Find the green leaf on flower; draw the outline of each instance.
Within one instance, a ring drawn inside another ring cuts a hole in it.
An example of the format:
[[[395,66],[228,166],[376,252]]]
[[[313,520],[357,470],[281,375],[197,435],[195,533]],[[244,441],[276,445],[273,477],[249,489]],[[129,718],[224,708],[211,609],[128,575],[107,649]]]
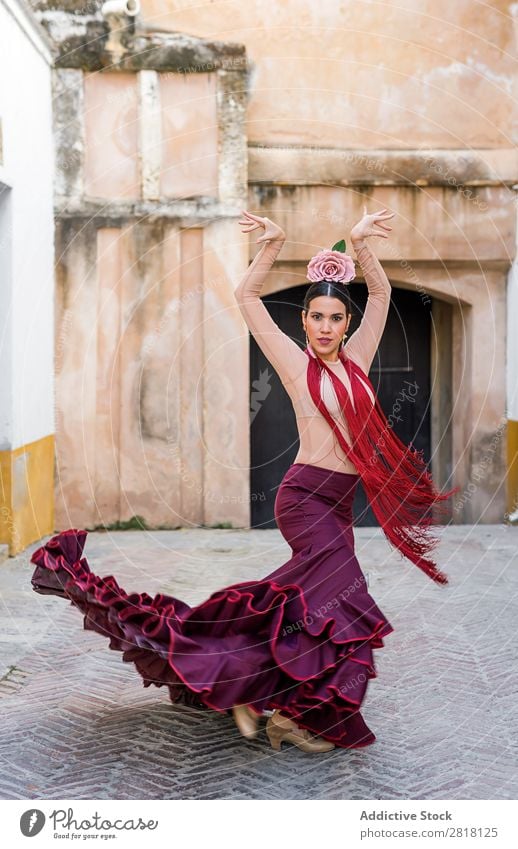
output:
[[[336,243],[332,248],[331,250],[335,250],[337,251],[344,252],[345,254],[346,248],[346,244],[344,239],[342,239]]]

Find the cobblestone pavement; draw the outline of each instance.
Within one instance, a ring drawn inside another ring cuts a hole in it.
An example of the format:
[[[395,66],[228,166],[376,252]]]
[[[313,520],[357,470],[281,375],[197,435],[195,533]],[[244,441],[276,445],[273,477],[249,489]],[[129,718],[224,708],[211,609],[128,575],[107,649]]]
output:
[[[337,749],[323,755],[307,754],[284,743],[281,752],[273,752],[265,735],[263,719],[258,738],[250,743],[240,736],[230,715],[171,705],[165,688],[145,687],[133,664],[125,663],[101,635],[83,630],[82,614],[66,600],[32,592],[30,555],[44,540],[0,564],[2,603],[0,642],[1,759],[0,797],[6,799],[217,799],[516,799],[518,780],[518,709],[516,621],[518,617],[518,526],[440,527],[439,566],[451,577],[449,586],[438,586],[389,546],[379,528],[355,528],[356,552],[373,596],[395,629],[375,655],[377,678],[370,682],[362,713],[378,739],[369,747],[353,750]],[[291,552],[278,531],[186,529],[174,531],[88,533],[84,554],[95,574],[113,574],[125,590],[164,591],[194,605],[227,584],[264,576],[288,559]]]

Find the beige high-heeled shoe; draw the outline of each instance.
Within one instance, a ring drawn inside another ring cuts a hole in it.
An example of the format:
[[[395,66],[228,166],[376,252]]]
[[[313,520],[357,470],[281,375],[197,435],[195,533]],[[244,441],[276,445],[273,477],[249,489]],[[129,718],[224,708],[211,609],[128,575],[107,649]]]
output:
[[[283,716],[276,710],[268,720],[266,726],[266,732],[273,749],[279,751],[281,750],[281,745],[283,741],[294,743],[299,748],[305,752],[323,753],[331,750],[335,748],[335,743],[314,735],[307,729],[299,727],[294,721],[287,717]]]
[[[257,736],[259,716],[247,705],[234,705],[232,708],[232,712],[234,720],[241,734],[248,739],[253,739]]]

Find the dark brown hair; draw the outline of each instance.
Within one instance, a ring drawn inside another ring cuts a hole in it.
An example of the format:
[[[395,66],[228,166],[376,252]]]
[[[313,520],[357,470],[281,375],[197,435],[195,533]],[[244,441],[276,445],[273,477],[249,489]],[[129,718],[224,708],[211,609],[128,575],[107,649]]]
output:
[[[347,286],[331,281],[321,280],[312,283],[307,290],[304,298],[303,309],[306,313],[310,308],[310,303],[312,299],[323,295],[337,298],[343,303],[346,309],[346,315],[353,312],[353,305],[349,294],[347,290]]]

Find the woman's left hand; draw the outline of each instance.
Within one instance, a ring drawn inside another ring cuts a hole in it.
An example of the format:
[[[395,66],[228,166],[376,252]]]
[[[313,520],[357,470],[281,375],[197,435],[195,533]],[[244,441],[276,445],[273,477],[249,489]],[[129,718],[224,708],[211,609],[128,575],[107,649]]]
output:
[[[352,242],[359,241],[369,236],[380,236],[384,238],[388,238],[387,230],[391,231],[392,227],[385,223],[386,220],[393,217],[396,214],[386,209],[376,212],[368,214],[366,206],[364,206],[364,213],[363,217],[352,229],[350,235]]]

